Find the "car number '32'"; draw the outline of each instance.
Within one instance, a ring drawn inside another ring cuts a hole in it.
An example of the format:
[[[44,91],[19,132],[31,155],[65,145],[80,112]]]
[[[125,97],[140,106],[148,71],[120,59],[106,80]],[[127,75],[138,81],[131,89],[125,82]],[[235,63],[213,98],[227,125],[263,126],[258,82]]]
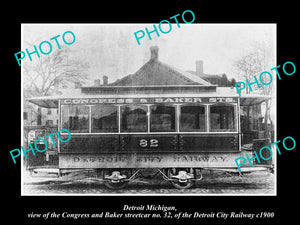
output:
[[[149,147],[152,148],[157,148],[158,146],[158,140],[156,139],[150,139],[149,141],[145,139],[140,139],[139,142],[140,147],[145,148]]]

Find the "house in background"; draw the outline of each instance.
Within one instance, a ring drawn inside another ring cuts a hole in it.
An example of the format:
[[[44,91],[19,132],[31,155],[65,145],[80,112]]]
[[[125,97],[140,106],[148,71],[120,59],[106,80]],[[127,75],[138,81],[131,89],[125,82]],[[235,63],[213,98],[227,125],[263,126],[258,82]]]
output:
[[[159,61],[159,57],[158,53],[159,49],[157,46],[151,46],[150,49],[150,60],[143,65],[140,69],[133,74],[128,75],[108,85],[111,86],[128,86],[151,85],[193,85],[214,86],[208,81],[207,81],[200,76],[196,75],[196,74],[181,70],[165,63]]]
[[[23,113],[23,125],[26,126],[37,126],[42,125],[57,126],[58,124],[58,111],[59,110],[55,109],[40,108],[36,106],[31,104],[26,103],[24,104]]]
[[[45,136],[54,132],[57,132],[58,128],[58,117],[59,119],[58,109],[44,108],[38,107],[24,100],[23,113],[23,145],[25,149],[29,149],[29,142],[33,146],[35,140],[41,138],[46,139],[47,143],[48,143],[48,147],[47,151],[43,152],[37,152],[35,157],[28,157],[28,159],[24,161],[26,166],[31,168],[49,165],[53,166],[53,165],[57,164],[58,160],[57,155],[57,147],[54,147],[50,138],[45,138]],[[46,147],[39,144],[38,143],[39,149],[43,149]],[[57,143],[57,140],[54,141]]]
[[[57,108],[46,108],[40,107],[27,101],[25,96],[25,100],[23,103],[23,110],[22,114],[23,118],[23,145],[25,149],[29,149],[29,142],[33,146],[35,140],[41,138],[46,139],[48,146],[47,151],[43,152],[37,152],[35,157],[28,157],[28,159],[24,161],[26,166],[32,168],[44,166],[48,166],[52,167],[58,165],[57,146],[54,146],[50,137],[45,138],[47,135],[58,131],[59,113]],[[65,87],[56,91],[61,94],[66,91],[66,92],[71,90],[74,94],[74,90],[80,90],[81,85],[76,82],[75,84],[75,88],[70,89]],[[58,143],[57,136],[52,136],[57,144]],[[30,96],[30,91],[24,93]],[[44,149],[44,146],[40,146],[39,149]]]
[[[218,85],[218,87],[234,87],[234,86],[236,82],[234,78],[233,77],[230,81],[227,77],[225,73],[218,75],[214,74],[210,74],[204,73],[204,66],[203,68],[204,63],[202,60],[198,60],[197,62],[196,60],[196,71],[192,71],[188,70],[187,72],[188,72],[197,76],[201,78],[206,81],[210,82],[211,84]]]

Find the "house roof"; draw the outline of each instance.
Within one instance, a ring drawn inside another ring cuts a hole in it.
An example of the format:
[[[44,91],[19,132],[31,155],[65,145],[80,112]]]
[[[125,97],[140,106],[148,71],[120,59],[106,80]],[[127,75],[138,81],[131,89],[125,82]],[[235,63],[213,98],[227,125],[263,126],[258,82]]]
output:
[[[216,74],[211,74],[203,73],[202,72],[201,77],[206,78],[208,78],[221,79],[223,74],[218,74],[220,75]],[[196,76],[197,76],[195,71],[192,71],[188,70],[187,72],[192,74]]]
[[[206,81],[195,74],[184,71],[162,62],[158,60],[158,47],[154,46],[150,48],[151,52],[151,59],[141,67],[138,71],[133,74],[128,75],[108,85],[115,86],[137,86],[144,85],[142,86],[153,85],[195,85],[214,86],[210,82]]]

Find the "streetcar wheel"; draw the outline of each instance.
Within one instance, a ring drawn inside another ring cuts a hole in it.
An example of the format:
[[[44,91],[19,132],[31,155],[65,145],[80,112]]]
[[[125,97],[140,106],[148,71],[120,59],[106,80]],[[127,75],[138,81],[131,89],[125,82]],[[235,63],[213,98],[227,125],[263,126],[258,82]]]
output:
[[[104,183],[105,186],[111,189],[120,189],[126,186],[128,182],[127,183],[126,178],[130,177],[128,175],[128,171],[116,170],[112,169],[108,169],[103,171],[103,175]]]
[[[172,168],[171,169],[167,169],[168,177],[173,180],[171,180],[171,183],[175,188],[180,189],[186,189],[191,187],[194,185],[194,181],[191,179],[194,178],[194,174],[190,172],[193,172],[186,169],[184,169],[178,168],[180,169]]]

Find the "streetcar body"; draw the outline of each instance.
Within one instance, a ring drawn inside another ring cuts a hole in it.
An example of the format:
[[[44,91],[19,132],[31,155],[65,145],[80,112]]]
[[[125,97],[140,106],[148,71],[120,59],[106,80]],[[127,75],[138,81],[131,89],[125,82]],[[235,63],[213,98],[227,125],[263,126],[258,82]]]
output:
[[[74,171],[93,169],[102,173],[104,179],[112,184],[119,184],[123,181],[131,181],[140,169],[157,169],[164,178],[174,183],[176,187],[190,187],[191,181],[202,179],[201,171],[205,169],[238,172],[235,159],[246,155],[253,156],[253,148],[244,150],[243,145],[255,142],[254,147],[267,145],[271,140],[268,136],[253,132],[249,127],[260,124],[261,119],[260,110],[254,113],[254,108],[259,109],[262,103],[269,100],[268,96],[238,95],[233,87],[218,87],[191,73],[185,72],[163,63],[158,60],[158,48],[151,48],[151,59],[134,74],[127,76],[112,84],[106,84],[80,88],[58,96],[51,96],[31,98],[29,101],[42,107],[58,109],[59,113],[58,129],[67,128],[71,134],[71,139],[65,143],[58,143],[59,170],[62,175]],[[264,162],[259,165],[254,159],[252,168],[260,169],[263,163],[266,168],[272,166],[272,161]],[[242,171],[249,169],[249,164],[244,163]]]
[[[59,151],[59,165],[60,169],[85,168],[144,168],[177,167],[235,167],[234,159],[240,155],[240,147],[238,107],[238,98],[232,97],[185,97],[178,95],[175,97],[154,97],[144,96],[132,98],[81,98],[64,99],[60,100],[61,126],[70,130],[72,137],[69,142],[60,144]],[[74,124],[76,119],[67,114],[71,111],[85,111],[86,118],[82,114],[82,125],[82,130],[76,130],[80,124]],[[99,119],[93,118],[94,112],[94,111],[106,109],[111,111],[110,115],[106,115]],[[217,120],[224,116],[222,124],[213,124],[214,120],[208,115],[220,117],[213,119]],[[222,114],[224,109],[228,111],[227,115]],[[213,110],[218,113],[208,113]]]
[[[254,104],[260,104],[269,98],[263,97],[248,97],[241,98],[234,95],[220,95],[216,92],[199,92],[200,86],[180,86],[181,93],[175,93],[174,86],[169,94],[169,87],[160,87],[160,94],[152,93],[143,94],[143,90],[130,89],[130,94],[127,89],[123,95],[120,89],[117,94],[105,93],[107,88],[98,87],[95,95],[95,88],[90,95],[85,93],[84,95],[56,98],[34,98],[33,103],[38,101],[41,106],[43,101],[50,105],[56,105],[59,110],[59,129],[66,128],[71,132],[71,139],[67,142],[60,142],[58,146],[59,168],[61,174],[82,170],[94,169],[103,173],[105,177],[115,184],[125,180],[140,169],[158,169],[168,179],[181,181],[179,187],[189,187],[189,180],[196,180],[197,176],[193,171],[211,170],[238,171],[235,159],[246,154],[250,155],[254,152],[242,151],[243,133],[241,129],[241,105]],[[253,165],[261,169],[261,165],[254,161]],[[173,175],[168,175],[167,171],[173,171]],[[270,139],[263,139],[266,145]],[[108,87],[113,90],[119,87]],[[246,163],[243,168],[249,168]]]

